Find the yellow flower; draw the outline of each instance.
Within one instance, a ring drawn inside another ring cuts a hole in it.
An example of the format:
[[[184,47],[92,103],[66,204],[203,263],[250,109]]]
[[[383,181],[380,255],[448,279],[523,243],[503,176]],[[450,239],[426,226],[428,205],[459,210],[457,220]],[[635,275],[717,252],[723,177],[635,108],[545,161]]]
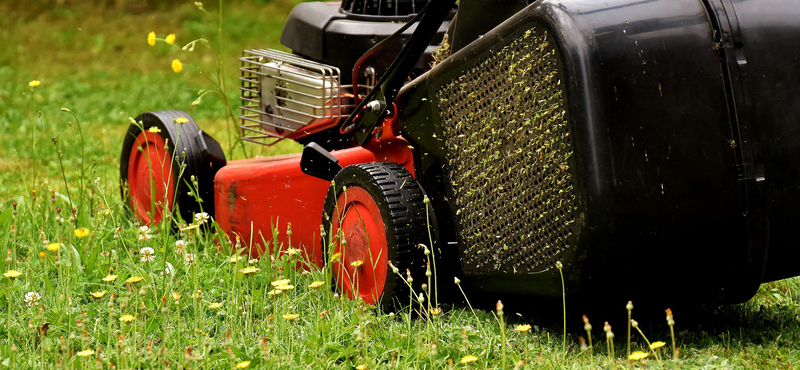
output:
[[[430,313],[435,316],[438,316],[440,313],[441,315],[442,309],[438,307],[436,308],[432,308],[430,309]]]
[[[178,59],[174,59],[171,64],[171,66],[174,72],[177,73],[181,72],[183,68],[183,66],[180,60]]]
[[[96,352],[94,350],[88,349],[86,350],[84,350],[77,353],[77,356],[82,357],[87,357],[92,355]]]
[[[233,255],[235,256],[231,256],[229,260],[230,263],[235,263],[239,261],[243,258],[241,255]]]
[[[129,284],[134,284],[142,281],[143,279],[143,277],[139,276],[133,276],[129,278],[125,281],[125,282]]]
[[[368,365],[364,364],[362,364],[357,366],[356,365],[356,370],[366,370],[368,369]]]
[[[331,258],[331,262],[335,262],[340,260],[342,254],[340,253],[335,253]]]
[[[268,291],[267,295],[276,296],[282,293],[282,290],[275,289]]]
[[[358,268],[363,265],[363,261],[361,260],[357,260],[349,264],[353,267]]]
[[[291,256],[292,255],[298,255],[300,254],[300,250],[295,248],[289,248],[285,250],[284,253]]]
[[[82,238],[88,236],[90,233],[89,229],[88,229],[84,227],[80,227],[80,228],[75,229],[74,232],[75,237],[80,238]]]
[[[40,85],[42,83],[38,80],[33,80],[29,82],[29,86],[32,87],[36,87]]]
[[[293,321],[299,318],[299,314],[285,314],[281,316],[283,317],[283,318],[289,321]]]
[[[161,131],[158,127],[154,126],[153,126],[148,129],[148,132],[153,133],[160,133]]]
[[[213,310],[219,310],[223,305],[223,303],[217,302],[212,302],[214,303],[210,303],[208,307]]]
[[[16,270],[14,270],[13,269],[2,274],[8,278],[13,280],[22,275],[22,273]]]
[[[287,285],[292,281],[289,279],[280,279],[282,280],[278,280],[271,282],[271,285],[276,287],[279,286],[283,285]]]
[[[103,291],[90,292],[89,294],[94,298],[99,299],[103,297],[107,294],[107,291],[105,290],[101,290]]]
[[[180,124],[184,124],[188,122],[188,119],[185,117],[181,117],[183,116],[179,117],[178,117],[173,120],[176,123]]]
[[[39,253],[39,257],[43,258],[46,257],[46,253],[42,251],[40,252]]]
[[[462,364],[466,364],[477,361],[479,359],[475,356],[471,355],[468,355],[464,357],[460,360],[461,365]]]
[[[248,367],[251,363],[251,361],[242,361],[244,362],[239,362],[236,366],[237,369],[244,369]]]
[[[199,228],[199,225],[195,224],[194,224],[184,227],[182,227],[181,226],[180,231],[186,231],[193,230]]]
[[[175,42],[176,36],[175,34],[168,34],[170,35],[166,36],[165,41],[167,44],[171,45]]]
[[[252,266],[248,266],[248,267],[242,269],[238,271],[245,275],[250,275],[260,271],[260,268]]]
[[[291,290],[295,288],[294,287],[293,285],[280,285],[275,287],[276,290],[285,291]]]
[[[628,358],[630,360],[636,361],[641,360],[649,356],[649,353],[644,352],[640,351],[636,351],[632,353],[631,354]]]
[[[523,333],[528,331],[531,329],[531,325],[527,324],[523,324],[525,325],[517,325],[515,329],[515,330],[519,332],[523,332]]]
[[[61,244],[59,243],[50,243],[46,248],[48,251],[55,252],[59,250],[61,246]]]
[[[653,350],[660,348],[666,345],[666,343],[662,341],[655,341],[657,342],[653,342],[650,346],[650,349]]]
[[[124,323],[129,323],[135,320],[135,316],[129,314],[125,314],[121,316],[119,320]]]
[[[117,279],[117,275],[114,275],[110,274],[101,279],[101,280],[105,282],[112,282]]]
[[[147,42],[150,46],[154,46],[156,42],[156,36],[155,32],[149,32],[147,36]]]
[[[178,300],[183,296],[179,293],[173,292],[172,295],[173,299],[177,301]]]
[[[312,288],[314,288],[315,289],[320,287],[325,284],[324,283],[323,281],[314,281],[307,287]]]

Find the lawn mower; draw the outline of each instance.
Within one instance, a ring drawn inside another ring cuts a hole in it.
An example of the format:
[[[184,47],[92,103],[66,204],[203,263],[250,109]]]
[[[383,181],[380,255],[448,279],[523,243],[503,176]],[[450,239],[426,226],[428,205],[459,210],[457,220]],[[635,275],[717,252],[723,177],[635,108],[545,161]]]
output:
[[[348,0],[298,4],[288,17],[280,42],[293,51],[245,50],[241,59],[242,140],[267,146],[287,138],[305,145],[302,154],[226,162],[221,146],[182,111],[162,111],[140,114],[124,138],[121,163],[123,195],[140,223],[156,223],[172,211],[189,221],[196,212],[208,212],[231,239],[239,237],[254,258],[268,252],[274,235],[278,245],[300,249],[311,263],[332,268],[339,291],[387,309],[396,301],[408,302],[409,287],[419,293],[423,282],[442,293],[456,275],[464,286],[480,292],[538,297],[561,297],[580,299],[610,298],[702,303],[729,303],[749,300],[763,282],[800,275],[798,259],[800,192],[800,22],[800,8],[793,2],[774,0],[536,0],[461,0]],[[426,279],[430,268],[437,279]]]

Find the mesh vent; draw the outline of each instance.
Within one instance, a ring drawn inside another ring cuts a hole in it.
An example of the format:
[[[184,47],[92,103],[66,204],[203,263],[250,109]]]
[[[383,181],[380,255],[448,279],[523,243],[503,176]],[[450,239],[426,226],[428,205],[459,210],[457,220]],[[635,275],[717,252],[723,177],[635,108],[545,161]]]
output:
[[[531,272],[551,266],[561,252],[569,248],[573,233],[574,211],[577,203],[568,162],[572,152],[555,47],[551,45],[546,32],[534,28],[521,34],[503,48],[468,65],[462,74],[445,85],[436,93],[443,126],[445,149],[449,167],[448,182],[455,199],[457,227],[461,237],[462,264],[466,272],[486,271]]]

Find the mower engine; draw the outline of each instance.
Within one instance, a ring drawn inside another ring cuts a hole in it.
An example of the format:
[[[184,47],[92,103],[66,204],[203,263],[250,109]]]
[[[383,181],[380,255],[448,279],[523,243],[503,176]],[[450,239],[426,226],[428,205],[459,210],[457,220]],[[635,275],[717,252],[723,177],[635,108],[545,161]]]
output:
[[[341,4],[318,2],[298,4],[289,15],[280,41],[293,50],[293,54],[271,49],[246,50],[242,58],[242,133],[244,140],[269,145],[287,137],[302,143],[314,142],[328,149],[340,149],[357,145],[343,136],[337,126],[352,112],[358,93],[361,97],[373,88],[378,78],[385,73],[414,30],[413,26],[361,61],[363,68],[357,69],[355,77],[351,72],[361,56],[381,40],[396,32],[428,2],[417,0],[400,0],[380,2],[350,0]],[[433,61],[432,53],[445,34],[450,21],[445,21],[439,26],[435,37],[415,65],[413,75],[420,75],[429,69]]]

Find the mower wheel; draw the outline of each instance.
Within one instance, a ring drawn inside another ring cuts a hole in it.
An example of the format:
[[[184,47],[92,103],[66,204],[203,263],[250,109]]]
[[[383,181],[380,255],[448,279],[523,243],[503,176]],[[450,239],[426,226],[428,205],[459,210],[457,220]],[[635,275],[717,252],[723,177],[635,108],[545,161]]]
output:
[[[423,292],[418,286],[427,281],[425,274],[427,261],[419,243],[427,244],[428,238],[423,189],[405,168],[395,163],[365,163],[346,167],[336,175],[326,197],[322,224],[328,235],[322,241],[326,264],[330,264],[334,279],[334,288],[348,295],[351,299],[359,297],[369,304],[376,305],[387,312],[409,301],[411,293],[407,284],[389,266],[389,261],[405,275],[406,270],[411,271],[416,292]]]
[[[136,123],[129,126],[123,142],[120,166],[123,200],[131,209],[135,218],[145,225],[152,225],[160,223],[165,213],[177,207],[183,219],[191,223],[194,213],[205,212],[213,216],[214,208],[214,187],[213,180],[216,173],[225,163],[224,154],[220,146],[213,138],[201,131],[190,115],[181,111],[155,111],[142,114],[135,118]],[[196,193],[192,182],[192,176],[196,181]]]

